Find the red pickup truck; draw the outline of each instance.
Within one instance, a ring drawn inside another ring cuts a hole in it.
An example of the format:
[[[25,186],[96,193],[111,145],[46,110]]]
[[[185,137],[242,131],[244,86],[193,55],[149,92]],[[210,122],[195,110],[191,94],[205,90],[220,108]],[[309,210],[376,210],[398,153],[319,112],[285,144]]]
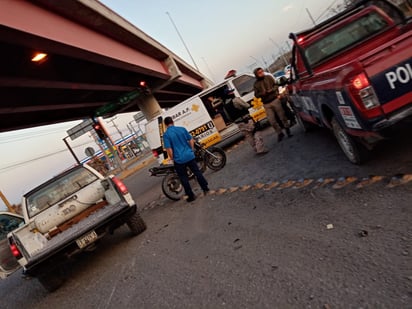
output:
[[[378,141],[390,135],[392,131],[402,123],[409,129],[411,128],[412,112],[412,23],[399,8],[387,1],[377,0],[373,1],[361,1],[354,6],[310,29],[299,33],[291,33],[290,37],[294,42],[292,54],[292,74],[289,89],[300,123],[305,129],[311,124],[331,129],[348,160],[356,165],[362,163],[368,152]]]

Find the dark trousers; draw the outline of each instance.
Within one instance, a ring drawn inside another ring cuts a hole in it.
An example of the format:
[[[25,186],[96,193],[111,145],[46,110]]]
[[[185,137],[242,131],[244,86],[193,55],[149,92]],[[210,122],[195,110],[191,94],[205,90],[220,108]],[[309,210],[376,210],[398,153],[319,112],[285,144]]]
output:
[[[195,160],[195,159],[192,160],[183,164],[175,163],[177,162],[174,163],[175,169],[177,173],[184,188],[186,194],[189,198],[194,197],[194,194],[191,187],[189,182],[189,178],[187,172],[187,168],[189,168],[195,176],[199,184],[203,191],[208,191],[208,183],[199,169],[199,168]]]

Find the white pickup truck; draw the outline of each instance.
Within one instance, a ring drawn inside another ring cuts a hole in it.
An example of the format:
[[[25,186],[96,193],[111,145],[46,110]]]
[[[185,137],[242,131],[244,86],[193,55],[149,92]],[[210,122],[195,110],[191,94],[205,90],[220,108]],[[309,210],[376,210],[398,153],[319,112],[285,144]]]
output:
[[[5,212],[0,212],[0,278],[5,278],[22,267],[26,276],[36,277],[49,292],[57,289],[65,280],[64,267],[68,259],[85,250],[92,250],[100,238],[126,223],[134,236],[146,230],[146,225],[140,216],[135,202],[124,184],[114,176],[104,177],[95,170],[87,165],[80,165],[65,172],[55,177],[24,195],[22,201],[23,216]]]

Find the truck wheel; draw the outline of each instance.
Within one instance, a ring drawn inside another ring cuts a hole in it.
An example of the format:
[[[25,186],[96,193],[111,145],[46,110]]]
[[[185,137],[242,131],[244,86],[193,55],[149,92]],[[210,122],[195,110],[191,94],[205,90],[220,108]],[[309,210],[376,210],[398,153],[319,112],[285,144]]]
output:
[[[351,163],[359,165],[359,164],[363,163],[366,158],[367,154],[367,150],[351,136],[348,134],[346,132],[335,118],[332,118],[331,124],[333,129],[334,134],[342,150],[348,159]]]
[[[295,115],[296,121],[297,123],[304,133],[306,133],[311,129],[315,126],[314,125],[302,119],[302,118],[297,110],[294,107],[292,108]]]
[[[306,133],[310,130],[310,124],[309,124],[301,118],[301,117],[297,112],[296,114],[296,120],[299,126],[305,134]]]
[[[49,271],[45,273],[38,276],[37,277],[38,280],[41,284],[48,292],[52,292],[56,290],[61,286],[62,286],[65,280],[66,276],[65,277],[62,267],[57,268]]]
[[[127,224],[133,236],[139,235],[141,233],[147,229],[146,224],[137,211],[135,214],[128,219]]]

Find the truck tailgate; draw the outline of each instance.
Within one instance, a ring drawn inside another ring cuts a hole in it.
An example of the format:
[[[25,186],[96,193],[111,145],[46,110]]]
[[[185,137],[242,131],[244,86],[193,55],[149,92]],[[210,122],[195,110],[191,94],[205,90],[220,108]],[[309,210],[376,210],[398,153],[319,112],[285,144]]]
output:
[[[120,215],[131,208],[128,204],[123,202],[116,204],[109,204],[88,216],[76,224],[73,225],[65,231],[54,236],[54,237],[47,241],[42,242],[38,249],[29,255],[25,250],[25,256],[28,262],[26,267],[35,264],[52,253],[55,253],[67,246],[72,244],[77,239],[86,233],[100,226],[109,219],[112,220],[116,215]],[[13,237],[23,250],[25,246],[24,237],[20,237],[18,230],[16,233],[12,232]]]
[[[412,30],[381,46],[377,51],[376,49],[365,55],[360,59],[370,79],[385,114],[389,114],[412,104]]]

